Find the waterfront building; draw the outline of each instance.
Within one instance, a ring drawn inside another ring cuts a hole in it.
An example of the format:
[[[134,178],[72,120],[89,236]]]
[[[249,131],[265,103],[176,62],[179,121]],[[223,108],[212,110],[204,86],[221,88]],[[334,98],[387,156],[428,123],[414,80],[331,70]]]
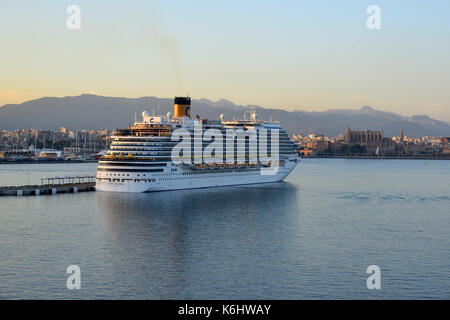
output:
[[[355,145],[355,144],[371,146],[377,146],[381,144],[383,139],[383,131],[373,131],[369,130],[359,131],[352,131],[350,127],[351,126],[347,126],[346,135],[346,143],[349,145]]]

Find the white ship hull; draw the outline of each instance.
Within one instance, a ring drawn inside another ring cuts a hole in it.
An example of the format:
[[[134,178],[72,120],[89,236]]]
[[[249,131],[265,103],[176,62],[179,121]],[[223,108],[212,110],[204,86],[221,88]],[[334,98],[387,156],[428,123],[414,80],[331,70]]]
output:
[[[242,171],[236,170],[225,172],[200,173],[189,169],[180,169],[176,172],[152,174],[147,174],[145,179],[138,179],[142,176],[129,176],[125,173],[126,179],[103,179],[100,173],[97,177],[96,191],[119,192],[141,192],[163,191],[187,189],[203,188],[240,185],[276,182],[284,180],[296,166],[297,161],[289,161],[283,167],[277,168],[266,168],[249,171]]]

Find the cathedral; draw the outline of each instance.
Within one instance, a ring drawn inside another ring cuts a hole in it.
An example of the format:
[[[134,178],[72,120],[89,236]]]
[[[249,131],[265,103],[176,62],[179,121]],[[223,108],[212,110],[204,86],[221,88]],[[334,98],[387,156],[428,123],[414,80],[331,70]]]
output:
[[[346,144],[351,145],[357,145],[355,144],[364,145],[370,147],[375,147],[380,145],[383,141],[383,131],[372,131],[368,130],[360,131],[351,131],[350,127],[347,125],[346,134]]]

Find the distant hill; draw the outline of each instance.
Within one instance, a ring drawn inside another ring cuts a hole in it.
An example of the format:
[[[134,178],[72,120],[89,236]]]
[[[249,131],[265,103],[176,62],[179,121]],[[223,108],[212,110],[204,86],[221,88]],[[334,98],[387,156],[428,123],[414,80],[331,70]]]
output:
[[[226,119],[243,118],[245,112],[255,110],[264,119],[271,120],[279,120],[290,133],[318,133],[335,136],[345,132],[345,128],[349,124],[353,130],[363,129],[378,130],[383,130],[386,137],[397,135],[402,128],[407,136],[450,136],[450,124],[421,115],[406,117],[393,113],[381,111],[365,106],[358,110],[331,110],[323,112],[287,111],[276,109],[270,109],[252,105],[246,106],[237,105],[227,100],[212,101],[207,99],[192,100],[191,115],[199,115],[203,118],[218,119],[221,113]],[[46,128],[57,129],[62,126],[74,129],[112,129],[126,127],[134,120],[135,112],[139,120],[144,110],[158,114],[166,114],[173,111],[173,100],[155,97],[127,98],[106,97],[102,96],[84,94],[79,96],[58,98],[52,97],[47,97],[15,105],[9,104],[0,108],[0,129],[35,128],[41,129]]]

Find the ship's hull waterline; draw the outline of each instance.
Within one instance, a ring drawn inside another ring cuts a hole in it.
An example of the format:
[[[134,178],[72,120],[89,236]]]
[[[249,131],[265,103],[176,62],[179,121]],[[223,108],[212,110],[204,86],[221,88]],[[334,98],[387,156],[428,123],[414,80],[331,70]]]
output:
[[[288,164],[284,167],[269,169],[274,171],[263,174],[260,170],[239,172],[215,173],[200,174],[186,171],[178,174],[173,174],[168,177],[150,176],[145,180],[155,179],[155,182],[147,182],[142,180],[134,179],[122,181],[122,180],[114,182],[110,181],[97,180],[96,191],[119,192],[130,192],[137,193],[157,191],[163,191],[204,188],[256,184],[278,182],[283,181],[291,172],[295,167],[297,163]]]

